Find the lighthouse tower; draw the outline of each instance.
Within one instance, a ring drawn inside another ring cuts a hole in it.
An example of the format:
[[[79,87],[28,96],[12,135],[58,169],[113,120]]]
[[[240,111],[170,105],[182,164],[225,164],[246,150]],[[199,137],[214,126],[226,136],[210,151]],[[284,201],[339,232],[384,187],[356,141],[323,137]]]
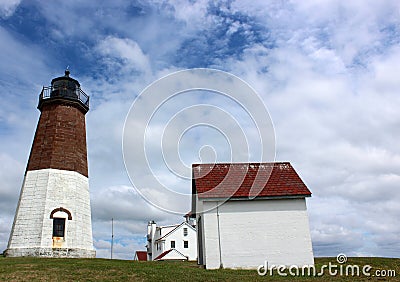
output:
[[[7,249],[5,253],[9,257],[24,256],[65,257],[95,257],[95,252],[93,246],[88,176],[85,119],[85,115],[89,109],[89,98],[81,89],[78,81],[70,77],[70,73],[67,69],[64,76],[53,79],[50,87],[44,87],[39,97],[38,108],[41,112],[29,158]]]

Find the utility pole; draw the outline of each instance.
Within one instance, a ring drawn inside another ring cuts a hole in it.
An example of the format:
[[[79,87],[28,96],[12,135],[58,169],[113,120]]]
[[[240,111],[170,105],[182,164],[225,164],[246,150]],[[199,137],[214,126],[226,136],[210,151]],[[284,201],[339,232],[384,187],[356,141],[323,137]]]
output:
[[[111,244],[111,259],[113,259],[113,242],[114,238],[113,225],[113,217],[112,220],[112,229]]]

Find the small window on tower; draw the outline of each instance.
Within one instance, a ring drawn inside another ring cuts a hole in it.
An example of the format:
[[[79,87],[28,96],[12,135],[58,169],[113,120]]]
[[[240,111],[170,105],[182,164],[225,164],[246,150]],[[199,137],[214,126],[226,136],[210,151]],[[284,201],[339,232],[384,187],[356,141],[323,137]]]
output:
[[[184,241],[184,248],[188,248],[189,242],[188,241]]]
[[[65,233],[65,218],[54,218],[53,221],[53,237],[64,237]]]
[[[175,248],[175,241],[171,241],[171,248]]]
[[[188,228],[183,228],[183,232],[184,236],[187,236],[188,234]]]

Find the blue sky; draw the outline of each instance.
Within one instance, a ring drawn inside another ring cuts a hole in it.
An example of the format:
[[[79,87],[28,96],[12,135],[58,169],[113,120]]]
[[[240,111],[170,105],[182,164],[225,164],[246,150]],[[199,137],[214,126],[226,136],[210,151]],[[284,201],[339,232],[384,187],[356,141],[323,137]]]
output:
[[[400,83],[400,4],[396,1],[164,1],[34,1],[5,0],[0,3],[0,84],[3,98],[0,109],[0,250],[5,249],[39,112],[36,108],[41,87],[49,84],[52,78],[62,75],[68,65],[72,76],[80,81],[83,90],[91,96],[91,108],[87,116],[87,135],[94,238],[98,256],[109,257],[111,217],[115,218],[115,257],[132,258],[135,250],[143,249],[147,220],[154,220],[162,225],[179,222],[181,217],[158,210],[145,202],[132,187],[124,167],[121,142],[125,118],[135,97],[150,83],[174,71],[197,67],[208,67],[230,72],[246,81],[259,93],[268,109],[275,127],[276,147],[276,160],[291,162],[314,195],[308,202],[311,232],[315,256],[332,256],[342,253],[355,256],[398,256],[400,249],[398,219],[400,215],[399,201],[400,173],[399,127]],[[196,148],[209,144],[224,144],[214,132],[200,128],[189,135],[179,152],[189,160],[196,160],[199,152],[186,143]],[[174,102],[177,109],[191,104],[211,102],[233,113],[237,110],[235,106],[206,94],[201,97],[193,95]],[[160,169],[156,173],[169,184],[184,188],[189,184]],[[245,122],[247,118],[238,112],[237,118]],[[219,156],[223,160],[228,157],[222,151]],[[182,203],[182,210],[191,204]],[[249,135],[253,132],[244,125]]]

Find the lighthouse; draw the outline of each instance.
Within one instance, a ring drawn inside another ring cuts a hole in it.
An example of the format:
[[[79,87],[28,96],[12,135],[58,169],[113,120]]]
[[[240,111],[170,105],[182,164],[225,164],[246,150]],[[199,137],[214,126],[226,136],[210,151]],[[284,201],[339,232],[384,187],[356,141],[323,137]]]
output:
[[[70,71],[66,70],[65,75],[53,79],[50,86],[43,88],[39,96],[38,108],[41,113],[37,126],[26,169],[7,249],[5,255],[10,257],[29,256],[52,257],[78,257],[82,258],[95,257],[95,251],[93,246],[89,189],[86,138],[85,116],[89,109],[89,98],[81,89],[78,81],[70,77]]]

